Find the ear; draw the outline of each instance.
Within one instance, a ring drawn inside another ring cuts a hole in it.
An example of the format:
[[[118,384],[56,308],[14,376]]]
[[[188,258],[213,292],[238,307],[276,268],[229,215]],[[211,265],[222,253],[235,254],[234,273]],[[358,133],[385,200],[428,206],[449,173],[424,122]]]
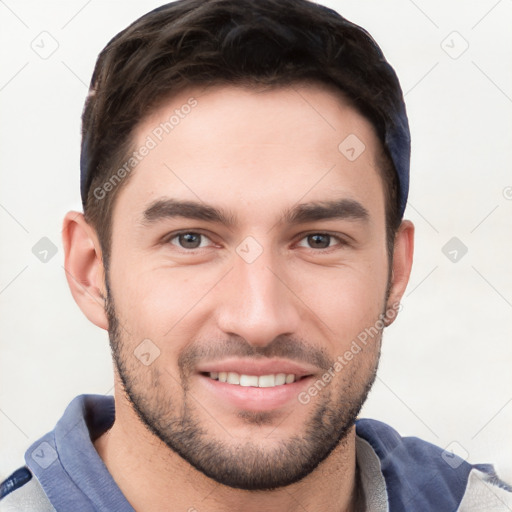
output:
[[[82,311],[90,321],[99,327],[108,330],[108,321],[105,312],[105,304],[106,292],[102,254],[101,248],[95,231],[86,221],[82,212],[70,211],[65,215],[62,232],[65,255],[65,268],[67,281],[74,299]]]
[[[404,293],[409,280],[413,260],[414,242],[414,226],[412,222],[408,220],[403,220],[397,232],[395,239],[393,257],[391,282],[387,308],[396,310]],[[397,315],[393,315],[388,321],[387,325],[392,324]]]

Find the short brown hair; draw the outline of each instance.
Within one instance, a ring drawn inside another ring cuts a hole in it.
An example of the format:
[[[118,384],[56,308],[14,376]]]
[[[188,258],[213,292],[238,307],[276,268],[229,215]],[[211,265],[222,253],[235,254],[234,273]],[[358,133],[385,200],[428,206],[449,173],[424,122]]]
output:
[[[381,141],[385,139],[384,126],[390,122],[388,113],[404,100],[396,75],[369,34],[330,9],[306,0],[179,0],[154,10],[140,18],[112,39],[98,57],[82,118],[82,167],[86,166],[86,179],[82,184],[82,196],[85,218],[97,231],[104,257],[104,265],[108,265],[112,227],[112,214],[116,196],[129,179],[129,175],[99,199],[94,191],[111,179],[133,149],[133,135],[138,124],[171,96],[190,86],[235,85],[247,87],[283,87],[305,82],[323,83],[342,91],[356,109],[371,121]],[[388,253],[391,259],[395,234],[401,220],[399,208],[399,184],[394,166],[386,146],[382,143],[381,173],[386,201],[386,222]]]

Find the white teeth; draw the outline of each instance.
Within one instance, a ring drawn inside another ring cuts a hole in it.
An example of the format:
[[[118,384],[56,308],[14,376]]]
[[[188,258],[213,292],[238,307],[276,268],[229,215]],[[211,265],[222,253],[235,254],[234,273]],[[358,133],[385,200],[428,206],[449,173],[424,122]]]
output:
[[[240,385],[246,387],[250,386],[257,387],[258,387],[258,380],[259,380],[258,376],[242,375],[240,375]]]
[[[209,375],[212,379],[231,384],[246,387],[273,387],[286,384],[291,384],[297,380],[295,374],[288,374],[282,373],[257,376],[241,374],[234,372],[210,372]]]
[[[232,372],[229,372],[227,376],[227,383],[232,384],[240,384],[240,375],[236,373]]]
[[[263,375],[265,376],[260,376],[259,379],[258,383],[259,387],[274,387],[275,385],[275,375]]]
[[[276,374],[275,379],[275,385],[281,385],[285,384],[286,380],[286,374],[282,373],[278,373],[280,374]]]

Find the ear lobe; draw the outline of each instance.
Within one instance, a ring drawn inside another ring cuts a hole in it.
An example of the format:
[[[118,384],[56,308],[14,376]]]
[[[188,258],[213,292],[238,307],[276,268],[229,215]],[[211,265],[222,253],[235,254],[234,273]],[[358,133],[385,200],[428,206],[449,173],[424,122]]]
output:
[[[387,308],[396,310],[404,293],[408,283],[412,267],[414,247],[414,226],[412,222],[408,220],[403,220],[397,232],[395,239],[390,288],[390,292],[388,300]],[[394,314],[389,320],[388,325],[392,324],[396,316]]]
[[[105,302],[106,292],[101,248],[94,229],[87,223],[82,213],[74,211],[69,211],[64,218],[62,234],[65,257],[65,268],[67,281],[74,299],[87,318],[97,326],[106,330],[108,329],[108,321],[105,312]]]

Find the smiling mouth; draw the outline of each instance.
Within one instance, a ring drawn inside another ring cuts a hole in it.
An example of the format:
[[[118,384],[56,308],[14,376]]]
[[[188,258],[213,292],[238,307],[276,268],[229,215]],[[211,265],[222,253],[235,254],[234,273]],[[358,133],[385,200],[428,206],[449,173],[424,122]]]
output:
[[[224,383],[246,387],[251,387],[268,388],[291,384],[304,378],[308,377],[308,375],[302,376],[291,374],[280,373],[256,376],[257,375],[251,375],[241,374],[234,372],[203,372],[203,374],[211,379]]]

